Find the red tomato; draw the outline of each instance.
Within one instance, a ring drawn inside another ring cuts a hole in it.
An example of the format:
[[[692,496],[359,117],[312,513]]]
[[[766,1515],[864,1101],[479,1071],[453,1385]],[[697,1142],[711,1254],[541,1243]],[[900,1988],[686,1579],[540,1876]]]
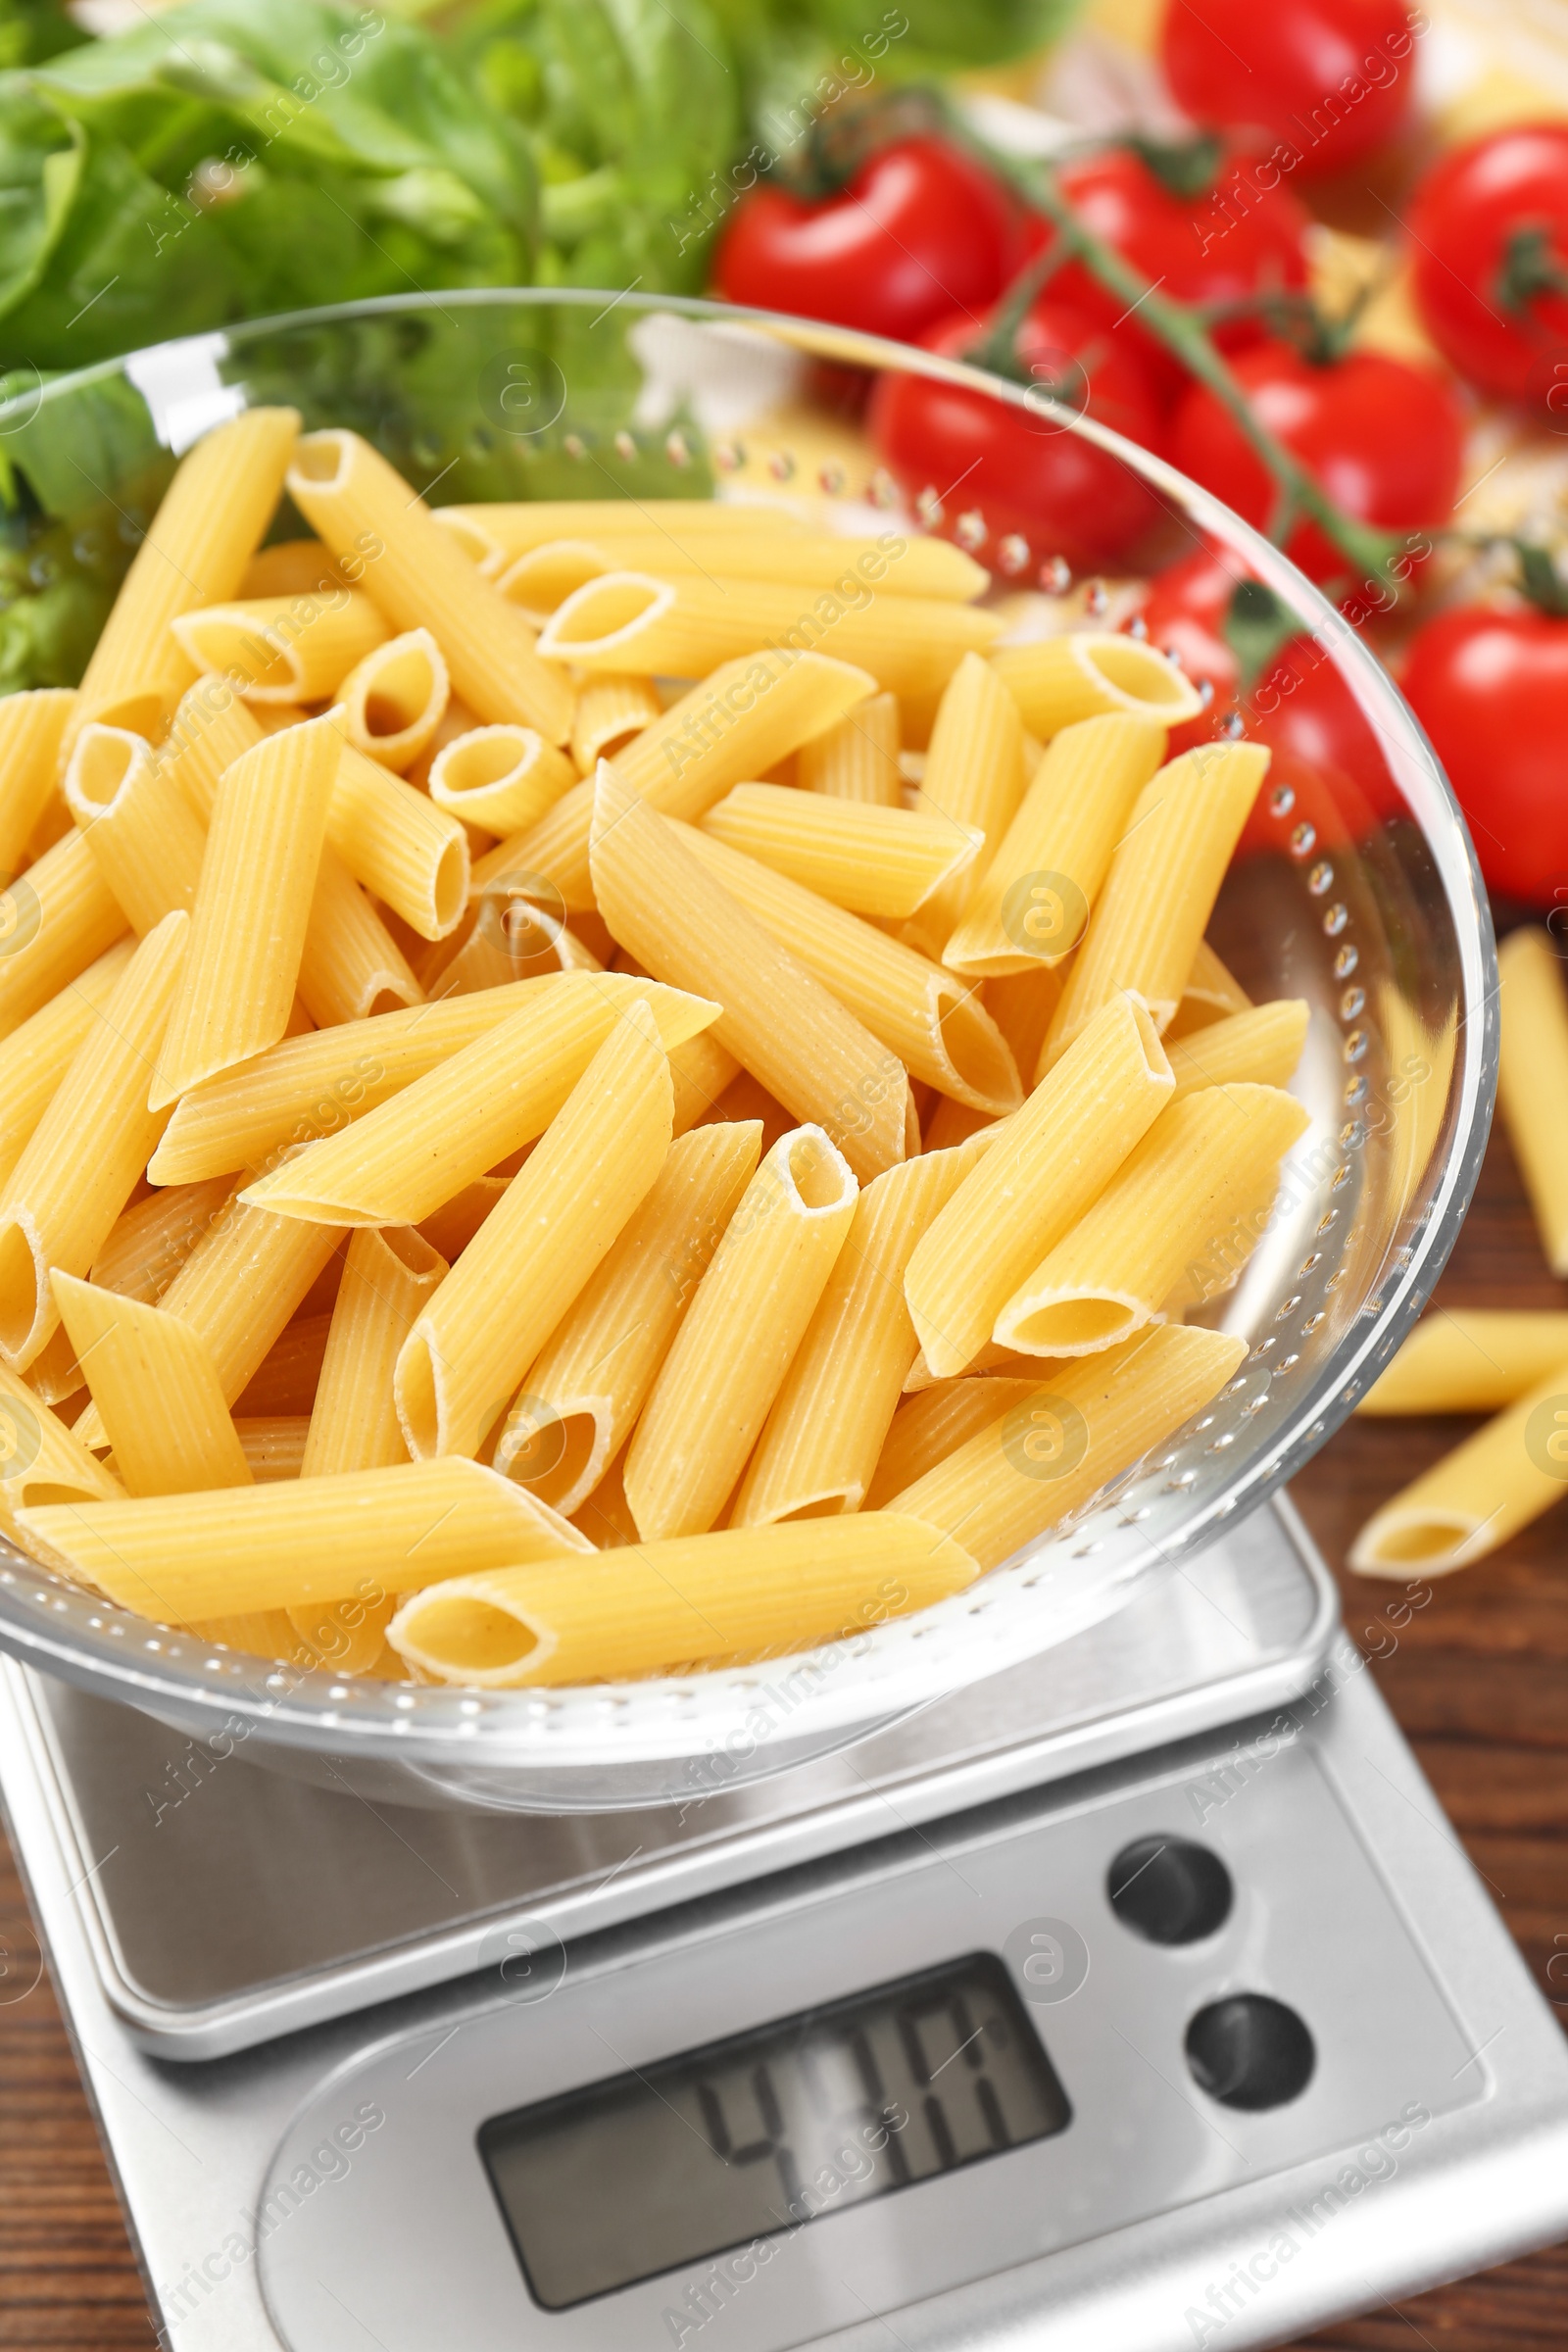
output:
[[[1261,292],[1302,290],[1309,279],[1303,245],[1310,219],[1268,162],[1237,147],[1227,151],[1215,182],[1191,199],[1174,194],[1135,150],[1113,147],[1062,167],[1058,183],[1084,224],[1131,262],[1162,294],[1178,301],[1209,305],[1242,302]],[[1076,262],[1050,280],[1049,294],[1115,326],[1118,342],[1132,344],[1170,396],[1185,379],[1180,364]],[[1218,323],[1215,338],[1228,350],[1257,341],[1264,330],[1254,318]]]
[[[1484,389],[1506,398],[1539,398],[1544,405],[1544,422],[1559,433],[1568,430],[1568,123],[1556,122],[1507,129],[1455,151],[1441,162],[1420,184],[1408,210],[1415,299],[1427,330],[1452,366]]]
[[[1161,34],[1161,59],[1171,90],[1186,113],[1198,122],[1261,128],[1291,149],[1304,177],[1340,171],[1399,135],[1408,121],[1413,95],[1411,16],[1400,0],[1170,0]]]
[[[888,372],[877,381],[869,413],[870,432],[881,461],[911,497],[932,489],[944,503],[943,528],[951,531],[959,513],[980,512],[994,542],[1014,531],[1029,541],[1035,558],[1059,552],[1075,564],[1103,562],[1126,553],[1160,512],[1152,492],[1124,465],[1045,414],[1011,406],[966,388]],[[1159,403],[1134,352],[1064,303],[1044,300],[1035,304],[1014,340],[1018,357],[1052,398],[1074,414],[1087,414],[1145,446],[1157,445],[1163,431]],[[977,343],[975,323],[960,316],[922,338],[928,348],[960,358]]]
[[[1260,418],[1344,511],[1356,519],[1418,540],[1424,531],[1446,520],[1458,490],[1464,416],[1452,386],[1434,370],[1371,352],[1355,352],[1328,366],[1315,367],[1291,346],[1274,342],[1236,356],[1231,369]],[[1207,388],[1194,385],[1176,415],[1171,447],[1173,462],[1260,529],[1267,529],[1274,502],[1273,480],[1227,410]],[[1346,575],[1348,564],[1315,523],[1305,521],[1292,533],[1286,551],[1310,577],[1322,581]]]
[[[1446,769],[1470,825],[1484,875],[1493,888],[1540,906],[1550,906],[1568,887],[1568,784],[1563,765],[1563,745],[1568,739],[1568,621],[1529,609],[1463,608],[1440,614],[1414,634],[1399,682]]]
[[[1014,211],[1006,193],[970,158],[936,139],[915,138],[887,147],[865,163],[839,194],[811,205],[774,185],[758,186],[737,205],[717,248],[713,270],[717,291],[731,302],[808,317],[908,342],[954,312],[982,313],[996,299],[1014,267],[1017,240]]]

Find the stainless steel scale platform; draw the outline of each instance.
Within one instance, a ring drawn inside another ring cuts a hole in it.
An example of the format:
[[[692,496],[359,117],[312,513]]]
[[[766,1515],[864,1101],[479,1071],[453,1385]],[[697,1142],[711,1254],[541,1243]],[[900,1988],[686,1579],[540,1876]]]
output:
[[[355,1791],[308,1788],[7,1662],[0,1669],[0,1782],[40,1928],[166,2337],[180,2352],[600,2352],[634,2344],[759,2352],[839,2338],[846,2352],[1029,2346],[1030,2352],[1262,2346],[1546,2242],[1568,2229],[1568,2049],[1340,1625],[1332,1585],[1288,1505],[1278,1504],[1056,1652],[778,1779],[652,1812],[557,1818],[397,1811]]]

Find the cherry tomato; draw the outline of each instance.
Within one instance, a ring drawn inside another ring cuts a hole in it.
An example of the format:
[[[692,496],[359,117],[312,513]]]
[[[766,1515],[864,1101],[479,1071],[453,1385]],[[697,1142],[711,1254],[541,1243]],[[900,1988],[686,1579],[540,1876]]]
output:
[[[1354,518],[1420,542],[1425,530],[1447,519],[1457,491],[1462,454],[1463,413],[1453,387],[1434,370],[1372,352],[1357,352],[1319,368],[1287,344],[1269,343],[1235,357],[1231,369],[1256,414],[1339,506]],[[1275,502],[1272,478],[1228,411],[1206,387],[1194,385],[1176,414],[1170,446],[1173,462],[1260,529],[1267,529]],[[1349,565],[1315,522],[1306,521],[1292,531],[1286,550],[1301,568],[1318,581],[1343,577]]]
[[[872,439],[883,463],[911,497],[933,489],[944,504],[942,528],[951,532],[960,514],[981,513],[990,536],[981,556],[995,562],[997,543],[1009,532],[1023,535],[1037,559],[1059,552],[1075,564],[1103,562],[1125,554],[1160,512],[1152,492],[1122,463],[1072,431],[1044,408],[1021,409],[965,387],[885,372],[873,391],[869,418]],[[1160,404],[1135,352],[1068,305],[1046,299],[1035,304],[1014,338],[1017,357],[1042,391],[1071,414],[1088,415],[1148,447],[1163,437]],[[927,347],[948,356],[964,357],[978,342],[974,323],[960,315],[922,338]]]
[[[916,138],[890,145],[864,164],[839,194],[812,205],[772,184],[756,187],[737,205],[718,246],[713,269],[717,291],[731,302],[808,317],[905,341],[915,341],[927,327],[956,312],[981,313],[995,300],[1015,265],[1017,241],[1014,208],[1004,191],[970,158],[936,139]]]
[[[1563,765],[1563,745],[1568,739],[1568,621],[1529,609],[1471,608],[1452,610],[1425,623],[1409,644],[1399,684],[1434,744],[1470,824],[1484,875],[1493,888],[1540,906],[1550,906],[1568,887],[1568,784]]]
[[[1309,216],[1267,164],[1235,147],[1226,150],[1212,178],[1192,196],[1180,195],[1132,148],[1111,148],[1062,167],[1058,183],[1084,224],[1133,264],[1162,294],[1186,303],[1216,305],[1242,303],[1260,293],[1300,291],[1308,282],[1304,244]],[[1050,281],[1049,294],[1115,326],[1118,342],[1133,345],[1170,398],[1186,379],[1180,365],[1080,263],[1072,263]],[[1229,350],[1255,343],[1265,330],[1254,317],[1215,322],[1216,341]],[[1038,245],[1051,233],[1032,226],[1028,233]],[[1249,193],[1244,199],[1233,193],[1245,178]]]
[[[1408,211],[1414,296],[1425,326],[1449,363],[1483,389],[1510,399],[1535,397],[1544,404],[1544,421],[1560,433],[1568,429],[1568,123],[1554,122],[1503,130],[1446,156],[1419,185]]]
[[[1405,0],[1170,0],[1161,34],[1161,58],[1167,81],[1180,106],[1197,122],[1260,128],[1288,148],[1304,177],[1341,171],[1400,135],[1412,106],[1414,31]]]

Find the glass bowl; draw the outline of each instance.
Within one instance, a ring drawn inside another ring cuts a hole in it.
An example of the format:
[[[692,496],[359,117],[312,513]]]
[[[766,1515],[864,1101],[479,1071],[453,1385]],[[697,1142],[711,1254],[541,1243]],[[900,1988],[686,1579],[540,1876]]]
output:
[[[559,1690],[473,1692],[286,1669],[150,1625],[57,1580],[0,1542],[0,1643],[16,1657],[250,1756],[315,1778],[352,1757],[360,1786],[424,1805],[551,1810],[654,1803],[782,1771],[1058,1643],[1110,1612],[1297,1474],[1388,1360],[1435,1284],[1470,1200],[1491,1117],[1496,1047],[1495,964],[1487,904],[1458,808],[1415,720],[1355,630],[1265,541],[1170,467],[1045,397],[910,350],[800,321],[633,295],[484,291],[388,300],[279,318],[145,351],[27,391],[0,409],[0,460],[11,500],[5,646],[36,649],[33,674],[79,660],[179,453],[204,430],[251,402],[294,403],[310,426],[352,425],[375,441],[433,505],[523,498],[760,497],[804,502],[823,528],[942,528],[986,561],[1023,632],[1116,624],[1121,589],[1072,575],[1054,529],[969,502],[960,482],[894,480],[878,469],[857,417],[877,379],[914,375],[1025,412],[1031,429],[1115,471],[1147,524],[1132,571],[1166,564],[1205,537],[1283,600],[1366,723],[1354,778],[1296,750],[1278,756],[1210,924],[1210,940],[1252,995],[1306,997],[1312,1019],[1296,1088],[1313,1122],[1289,1161],[1279,1212],[1238,1284],[1205,1311],[1252,1344],[1237,1378],[1188,1428],[1076,1517],[954,1599],[837,1643],[738,1670]]]

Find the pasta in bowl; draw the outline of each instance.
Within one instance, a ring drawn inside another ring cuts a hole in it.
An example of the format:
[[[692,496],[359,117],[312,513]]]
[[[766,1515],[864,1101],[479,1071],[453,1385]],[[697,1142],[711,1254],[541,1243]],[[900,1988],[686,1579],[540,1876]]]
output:
[[[1005,592],[1004,565],[923,532],[885,492],[691,497],[700,417],[662,436],[666,478],[563,495],[589,456],[660,470],[599,392],[501,456],[462,410],[444,476],[514,492],[436,507],[420,488],[442,454],[354,419],[366,337],[441,329],[410,305],[245,331],[212,372],[205,431],[150,424],[181,444],[75,690],[38,687],[0,704],[0,824],[22,864],[0,964],[0,1634],[18,1651],[186,1722],[237,1710],[278,1756],[335,1743],[448,1802],[649,1801],[717,1752],[746,1774],[778,1768],[1000,1669],[1103,1616],[1154,1565],[1263,1498],[1383,1362],[1434,1279],[1474,1176],[1490,1089],[1487,948],[1466,844],[1440,779],[1392,692],[1351,644],[1328,656],[1375,708],[1391,771],[1388,808],[1370,820],[1344,780],[1285,778],[1245,727],[1205,728],[1201,685],[1100,609]],[[1270,549],[1141,458],[1173,512],[1229,536],[1310,621],[1313,598]],[[581,318],[561,303],[487,298],[461,322],[494,348]],[[813,331],[797,321],[747,330],[798,359]]]

